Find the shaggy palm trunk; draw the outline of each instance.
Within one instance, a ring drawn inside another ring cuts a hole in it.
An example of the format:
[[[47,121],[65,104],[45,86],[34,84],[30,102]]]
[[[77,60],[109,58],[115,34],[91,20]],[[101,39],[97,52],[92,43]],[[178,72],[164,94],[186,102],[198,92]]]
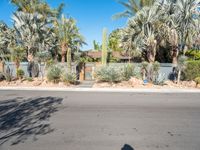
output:
[[[61,51],[62,63],[65,63],[66,51],[66,47],[64,43],[63,43],[61,47],[62,53]]]
[[[67,69],[68,73],[71,73],[71,68],[72,70],[71,65],[71,48],[68,48],[67,55]]]
[[[17,59],[15,63],[16,67],[16,70],[18,70],[20,66],[20,61]]]
[[[179,53],[178,48],[173,46],[172,49],[172,64],[177,65],[178,61],[178,55]]]

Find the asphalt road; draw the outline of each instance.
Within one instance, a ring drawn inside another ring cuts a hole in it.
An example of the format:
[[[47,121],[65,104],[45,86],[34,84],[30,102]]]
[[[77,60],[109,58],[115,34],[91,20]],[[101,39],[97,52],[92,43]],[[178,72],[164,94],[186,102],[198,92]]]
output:
[[[175,94],[137,93],[117,93],[61,92],[45,92],[23,91],[0,91],[0,150],[122,150],[194,150],[200,150],[200,94]]]

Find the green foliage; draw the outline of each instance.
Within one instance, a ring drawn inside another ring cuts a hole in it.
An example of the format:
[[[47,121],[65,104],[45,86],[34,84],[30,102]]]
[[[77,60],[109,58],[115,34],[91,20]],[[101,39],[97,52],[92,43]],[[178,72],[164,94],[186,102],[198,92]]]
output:
[[[105,65],[107,64],[108,48],[107,50],[107,30],[105,27],[103,30],[102,44],[102,64]]]
[[[32,82],[33,80],[33,78],[31,77],[27,77],[26,79],[27,81]]]
[[[153,82],[155,85],[164,85],[165,78],[165,74],[159,73],[158,73],[154,79]]]
[[[55,64],[54,60],[53,59],[49,59],[48,61],[47,59],[46,66],[48,68]]]
[[[17,77],[21,79],[24,77],[25,73],[22,69],[18,68],[20,69],[17,69]]]
[[[41,51],[37,52],[36,56],[38,60],[39,63],[44,62],[45,62],[51,58],[50,53],[47,51]]]
[[[200,77],[196,77],[198,78],[195,78],[194,82],[195,80],[196,84],[197,87],[200,83]]]
[[[108,46],[111,51],[120,51],[124,50],[120,47],[121,37],[121,30],[119,29],[117,29],[113,31],[112,32],[109,36],[108,41]]]
[[[79,83],[77,81],[77,77],[75,73],[64,73],[62,76],[62,81],[66,83],[75,84]]]
[[[184,77],[186,77],[183,79],[188,80],[193,80],[198,77],[200,77],[200,61],[188,61],[185,69],[183,73],[184,73]]]
[[[50,82],[57,83],[60,81],[62,74],[62,70],[60,66],[58,65],[52,65],[52,66],[48,68],[47,73],[47,78]]]
[[[123,80],[128,81],[133,75],[134,77],[134,66],[131,64],[127,64],[122,67],[121,75],[123,78]]]
[[[122,81],[122,76],[121,78],[120,70],[112,66],[104,66],[102,67],[101,67],[95,71],[95,76],[98,81],[105,82],[112,82],[110,83],[114,82],[118,82]]]
[[[200,50],[188,50],[185,55],[190,59],[188,60],[200,60]]]
[[[153,71],[157,74],[160,69],[160,63],[156,61],[156,63],[155,61],[152,65],[153,69]]]
[[[4,74],[7,82],[11,82],[12,80],[12,75],[8,73],[6,73]]]
[[[154,0],[139,0],[139,3],[138,0],[129,0],[126,2],[125,2],[121,0],[121,1],[118,2],[126,8],[126,10],[124,12],[120,13],[117,14],[113,16],[113,19],[117,19],[125,17],[130,17],[130,18],[134,16],[136,12],[137,13],[140,10],[145,6],[151,6],[153,4]]]
[[[93,49],[96,50],[100,51],[102,48],[102,47],[99,43],[94,40],[93,43]]]

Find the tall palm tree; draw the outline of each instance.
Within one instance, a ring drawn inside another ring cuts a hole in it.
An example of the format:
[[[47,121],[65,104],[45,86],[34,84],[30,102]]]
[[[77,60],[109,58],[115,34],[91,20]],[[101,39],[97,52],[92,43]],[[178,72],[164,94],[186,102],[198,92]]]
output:
[[[49,47],[50,45],[48,44],[54,44],[48,41],[53,35],[52,29],[49,26],[51,22],[51,20],[43,20],[43,16],[41,14],[35,13],[32,14],[28,13],[20,12],[16,12],[12,17],[14,24],[14,28],[17,34],[17,36],[16,36],[18,44],[22,47],[26,48],[27,54],[27,56],[30,55],[34,56],[38,50],[39,52],[42,44],[43,46],[43,48],[45,47]],[[42,50],[46,50],[44,49],[42,49]]]
[[[127,2],[121,1],[119,1],[119,4],[123,5],[126,9],[125,11],[117,14],[113,16],[113,19],[117,19],[125,17],[126,18],[132,17],[133,16],[140,10],[145,6],[149,6],[153,5],[153,4],[155,0],[138,0],[140,1],[136,0],[128,0]]]
[[[62,61],[64,64],[66,56],[67,53],[68,63],[70,63],[68,66],[69,70],[72,70],[70,69],[71,67],[71,52],[75,49],[81,46],[84,42],[84,40],[82,36],[79,32],[79,30],[76,24],[76,21],[72,18],[65,18],[63,14],[61,20],[56,21],[54,25],[55,25],[55,33],[57,34],[59,42],[60,48],[61,46],[61,51]]]
[[[47,3],[42,0],[11,0],[11,3],[15,5],[16,7],[17,5],[17,11],[21,11],[27,13],[38,13],[42,14],[44,18],[51,17],[59,17],[61,13],[64,6],[64,4],[62,3],[57,7],[59,8],[53,9],[47,4]]]
[[[196,10],[198,6],[199,2],[199,0],[178,0],[175,4],[176,13],[174,14],[177,22],[178,28],[180,35],[181,45],[181,49],[183,52],[184,54],[184,48],[187,49],[186,47],[189,45],[188,41],[190,41],[191,34],[192,34],[191,30],[196,30],[197,27],[195,22],[194,13]]]

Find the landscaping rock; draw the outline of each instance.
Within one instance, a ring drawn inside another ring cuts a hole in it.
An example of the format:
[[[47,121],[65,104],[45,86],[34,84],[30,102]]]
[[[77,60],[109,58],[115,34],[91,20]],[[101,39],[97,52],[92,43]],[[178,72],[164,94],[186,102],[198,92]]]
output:
[[[129,82],[133,88],[134,87],[139,85],[143,85],[143,81],[140,79],[133,77],[129,80]]]
[[[32,85],[34,86],[38,86],[42,84],[42,81],[34,81]]]

